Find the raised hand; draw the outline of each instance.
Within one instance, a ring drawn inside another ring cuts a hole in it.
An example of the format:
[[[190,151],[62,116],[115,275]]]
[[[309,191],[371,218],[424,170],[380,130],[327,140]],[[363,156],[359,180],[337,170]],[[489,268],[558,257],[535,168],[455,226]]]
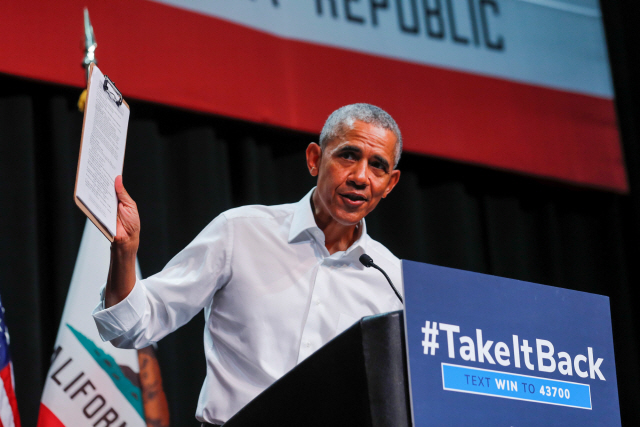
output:
[[[135,272],[136,256],[139,244],[140,226],[140,220],[136,204],[124,188],[122,181],[122,176],[117,176],[115,182],[115,189],[118,200],[117,226],[116,233],[111,249],[111,257],[110,268],[106,286],[105,299],[105,307],[111,307],[124,299],[134,287],[136,280]]]
[[[130,196],[123,185],[122,176],[120,175],[115,178],[115,190],[118,198],[117,227],[114,243],[117,246],[128,251],[137,251],[139,243],[140,225],[140,220],[136,203]]]

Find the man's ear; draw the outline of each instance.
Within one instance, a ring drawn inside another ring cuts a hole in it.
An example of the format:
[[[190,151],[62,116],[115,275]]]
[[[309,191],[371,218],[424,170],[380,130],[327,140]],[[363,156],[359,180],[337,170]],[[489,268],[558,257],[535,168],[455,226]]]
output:
[[[308,169],[310,173],[314,177],[318,175],[321,161],[322,153],[321,147],[315,142],[311,142],[308,146],[306,150],[306,157]]]
[[[401,173],[400,170],[394,169],[391,173],[390,180],[384,193],[382,197],[386,199],[387,196],[393,189],[397,184],[400,178]]]

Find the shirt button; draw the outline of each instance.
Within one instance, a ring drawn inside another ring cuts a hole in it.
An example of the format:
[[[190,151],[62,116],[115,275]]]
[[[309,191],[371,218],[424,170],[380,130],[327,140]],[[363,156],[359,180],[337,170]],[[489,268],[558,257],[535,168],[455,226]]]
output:
[[[311,345],[311,343],[307,341],[307,342],[304,343],[305,347],[309,348]]]
[[[316,306],[319,306],[320,304],[320,302],[317,298],[314,302]]]

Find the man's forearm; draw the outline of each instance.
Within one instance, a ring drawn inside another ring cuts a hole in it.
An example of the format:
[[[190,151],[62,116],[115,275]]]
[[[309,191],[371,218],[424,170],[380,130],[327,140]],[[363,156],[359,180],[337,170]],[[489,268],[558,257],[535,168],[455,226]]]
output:
[[[113,245],[111,249],[111,256],[110,267],[105,292],[105,308],[111,307],[126,298],[134,287],[136,280],[136,275],[135,271],[136,265],[136,256],[137,250],[133,249],[126,249]]]
[[[114,183],[115,191],[119,201],[118,207],[116,235],[111,246],[111,256],[109,272],[105,293],[105,307],[110,307],[118,303],[127,297],[135,285],[136,279],[136,256],[139,244],[140,226],[140,220],[136,204],[124,188],[121,176],[117,176]]]

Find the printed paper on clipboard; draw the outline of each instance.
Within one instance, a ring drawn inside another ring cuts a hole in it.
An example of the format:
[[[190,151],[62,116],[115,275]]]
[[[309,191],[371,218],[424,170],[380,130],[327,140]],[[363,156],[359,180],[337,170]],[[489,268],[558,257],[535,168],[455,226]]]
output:
[[[91,63],[87,95],[74,195],[74,200],[78,206],[109,240],[113,242],[116,231],[118,202],[114,187],[115,178],[122,173],[130,112],[129,107],[112,81],[100,71],[96,65]]]

